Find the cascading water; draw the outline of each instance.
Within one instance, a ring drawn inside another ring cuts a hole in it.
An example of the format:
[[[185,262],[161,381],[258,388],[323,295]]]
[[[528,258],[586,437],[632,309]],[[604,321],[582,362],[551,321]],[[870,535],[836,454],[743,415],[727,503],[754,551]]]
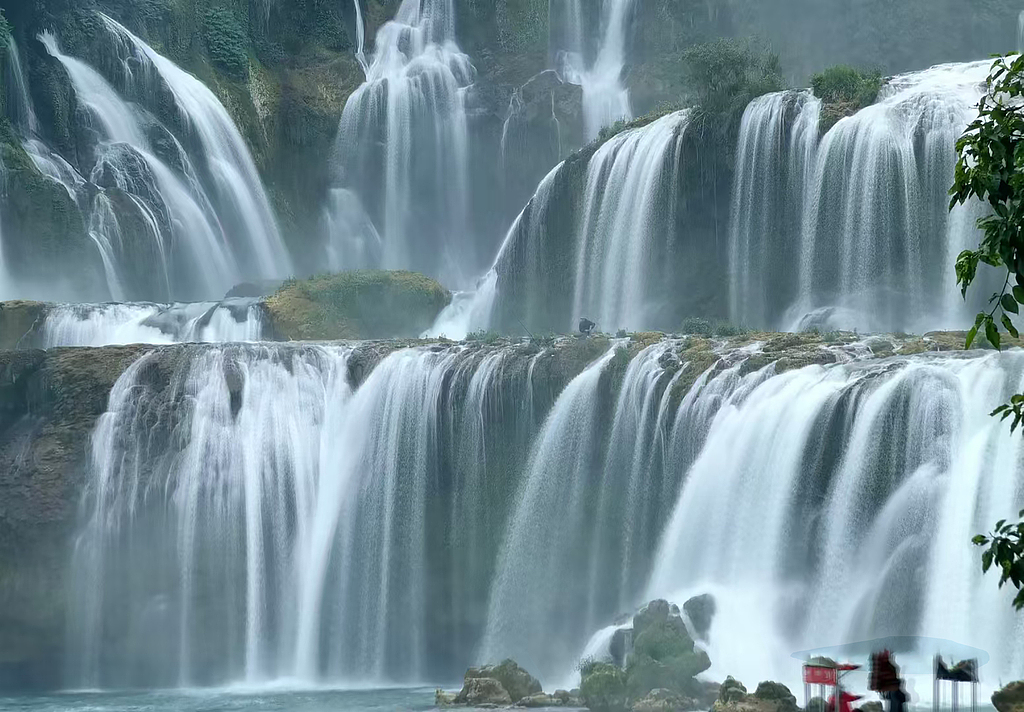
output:
[[[567,46],[556,48],[553,53],[558,61],[557,69],[567,81],[580,85],[583,90],[583,105],[587,140],[596,139],[601,129],[620,120],[632,118],[629,91],[622,86],[622,75],[626,60],[627,29],[634,0],[603,0],[601,4],[601,37],[594,60],[587,63],[584,39],[588,34],[586,24],[589,14],[584,12],[580,0],[565,0],[557,3],[561,9],[561,19],[565,28],[563,40]],[[552,13],[557,14],[554,8],[557,0],[552,0]]]
[[[798,261],[799,242],[794,239],[800,232],[815,164],[819,121],[820,101],[807,93],[782,92],[755,99],[743,114],[738,144],[730,232],[730,313],[735,323],[755,325],[769,324],[779,316],[767,312],[776,305],[792,303],[799,287],[786,268]],[[766,231],[765,225],[779,228]]]
[[[71,682],[77,686],[189,685],[291,678],[314,682],[452,679],[470,662],[484,622],[487,588],[507,514],[502,505],[516,488],[517,454],[532,436],[534,359],[516,358],[517,349],[426,348],[395,352],[373,368],[374,353],[344,347],[241,345],[225,347],[189,346],[154,352],[137,361],[119,380],[93,439],[92,475],[85,503],[86,522],[74,554],[75,599],[71,619]],[[353,393],[354,379],[369,366],[374,369]]]
[[[502,551],[492,588],[487,629],[482,645],[481,659],[494,660],[509,655],[550,680],[560,681],[571,673],[571,666],[594,629],[631,607],[643,587],[652,549],[668,509],[662,509],[662,469],[655,456],[661,449],[655,445],[667,436],[667,408],[673,371],[682,367],[671,355],[671,342],[645,348],[628,366],[616,404],[607,401],[609,390],[601,385],[611,360],[624,356],[615,347],[575,379],[562,393],[537,438]],[[600,415],[609,407],[615,416],[610,423]]]
[[[94,181],[109,181],[117,188],[144,197],[149,213],[147,222],[157,222],[155,215],[164,213],[189,271],[199,277],[193,288],[209,294],[224,291],[241,280],[233,259],[225,249],[217,220],[205,195],[195,193],[197,181],[188,185],[152,152],[144,124],[151,120],[133,106],[124,101],[101,75],[83,62],[62,53],[54,35],[44,34],[39,38],[49,53],[63,65],[70,77],[81,105],[87,109],[102,140],[97,149]],[[101,200],[95,205],[100,216],[93,220],[91,233],[109,271],[119,271],[120,256],[115,250],[122,246],[115,221],[103,215],[110,202]],[[162,274],[170,274],[171,267],[162,236],[151,234]],[[109,286],[115,298],[125,298],[120,287],[119,279]],[[171,284],[163,285],[165,295],[170,292]],[[104,233],[103,227],[113,228],[113,233]]]
[[[204,84],[163,56],[108,16],[101,14],[101,18],[113,37],[119,42],[118,53],[122,57],[127,86],[135,79],[133,63],[141,64],[145,90],[155,95],[152,85],[152,75],[157,76],[174,97],[178,113],[189,134],[198,141],[208,174],[211,179],[223,222],[236,227],[238,234],[229,233],[236,253],[249,252],[256,260],[248,266],[251,273],[264,279],[291,275],[291,262],[278,228],[277,221],[248,148],[226,109]]]
[[[803,94],[783,93],[754,101],[745,113],[739,144],[730,241],[731,319],[738,323],[764,328],[800,329],[815,326],[873,331],[954,328],[970,318],[971,305],[964,306],[957,293],[952,266],[958,252],[977,243],[978,206],[970,205],[948,212],[948,192],[955,163],[955,142],[975,113],[990,63],[986,61],[962,65],[945,65],[888,80],[876,104],[840,121],[817,142],[819,103]]]
[[[671,246],[671,231],[666,236],[666,226],[674,227],[674,208],[683,133],[688,125],[688,112],[675,112],[640,130],[625,132],[605,143],[590,161],[583,201],[583,217],[579,227],[575,284],[574,315],[588,315],[607,331],[622,328],[642,329],[657,324],[658,299],[663,298],[661,272]]]
[[[17,44],[13,38],[8,38],[6,44],[5,83],[7,91],[7,112],[12,118],[12,122],[23,134],[31,136],[38,132],[38,121],[28,91],[28,86],[22,65]]]
[[[356,51],[355,55],[365,75],[369,74],[369,66],[366,59],[365,52],[365,35],[366,31],[362,9],[361,0],[353,0],[355,15],[355,26],[357,42]]]
[[[134,303],[55,305],[48,310],[42,325],[41,346],[47,348],[62,346],[100,346],[137,343],[164,344],[191,342],[251,342],[260,340],[264,337],[262,308],[254,300],[238,299],[217,303],[197,303],[173,305]]]
[[[793,667],[783,662],[791,652],[892,635],[942,637],[990,652],[996,669],[985,674],[990,683],[1019,675],[1024,659],[1012,642],[1024,626],[992,579],[982,576],[970,535],[1019,510],[1019,440],[988,414],[992,407],[1023,386],[1024,357],[1016,353],[966,360],[955,357],[809,368],[775,377],[769,369],[729,380],[706,436],[706,442],[689,471],[675,511],[663,537],[647,596],[667,596],[679,601],[690,592],[713,591],[720,605],[710,636],[711,673],[794,681]]]
[[[347,189],[359,197],[380,233],[383,250],[378,267],[412,269],[430,274],[457,288],[480,270],[469,228],[469,139],[465,101],[466,88],[473,82],[475,71],[468,58],[455,44],[453,0],[403,0],[394,19],[380,28],[365,83],[349,97],[341,118],[334,161],[337,176],[334,187]],[[345,245],[343,264],[358,260],[359,248],[354,246],[355,257]],[[334,218],[335,223],[349,221],[343,216]],[[346,206],[335,203],[335,208],[344,210]]]
[[[563,164],[558,164],[541,182],[533,198],[515,220],[500,249],[493,266],[478,283],[475,289],[455,293],[451,302],[440,314],[426,336],[464,339],[468,334],[480,330],[486,330],[491,326],[499,282],[498,270],[506,260],[519,264],[525,260],[533,261],[532,267],[538,268],[536,261],[543,236],[538,233],[545,227],[543,213],[547,210],[549,195]],[[520,274],[519,284],[529,281],[526,274]],[[513,254],[506,256],[507,250],[512,250]]]
[[[850,347],[840,363],[782,372],[774,366],[748,367],[763,343],[729,351],[701,377],[681,357],[690,342],[663,341],[641,349],[624,340],[602,353],[587,343],[429,346],[379,355],[375,346],[194,345],[157,348],[120,377],[93,438],[93,461],[74,560],[69,662],[74,686],[196,685],[233,681],[417,682],[456,679],[468,665],[512,656],[549,683],[563,683],[593,636],[654,596],[677,601],[711,591],[719,603],[708,641],[713,675],[793,681],[789,653],[890,634],[944,637],[990,651],[996,676],[1019,676],[1024,662],[1012,641],[1023,625],[991,578],[982,576],[969,535],[1018,510],[1020,442],[986,413],[1024,385],[1024,356],[1018,353],[863,359]],[[575,349],[587,347],[595,361],[567,384],[558,374]]]

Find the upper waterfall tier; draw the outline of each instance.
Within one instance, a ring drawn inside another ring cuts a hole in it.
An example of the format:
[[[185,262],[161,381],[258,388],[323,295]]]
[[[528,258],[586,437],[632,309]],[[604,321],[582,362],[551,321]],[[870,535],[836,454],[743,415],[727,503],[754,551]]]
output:
[[[469,139],[465,95],[476,74],[471,62],[455,43],[455,16],[452,0],[403,0],[394,19],[380,28],[364,84],[349,97],[341,118],[333,163],[335,175],[333,198],[326,215],[333,269],[371,267],[417,270],[438,277],[454,287],[464,283],[478,267],[469,221]]]
[[[840,121],[819,139],[819,101],[806,94],[790,92],[763,97],[752,103],[744,116],[739,143],[730,233],[730,318],[737,323],[761,327],[797,329],[815,326],[873,331],[955,328],[969,320],[973,305],[964,305],[956,288],[953,266],[958,253],[978,243],[975,221],[981,207],[974,204],[948,211],[948,195],[956,159],[955,142],[975,114],[990,62],[938,66],[925,71],[894,77],[884,86],[878,102]]]
[[[40,185],[32,193],[33,200],[57,190],[52,209],[65,215],[67,238],[91,243],[89,259],[77,261],[73,275],[58,257],[46,265],[49,248],[73,252],[74,245],[49,246],[31,234],[6,234],[3,248],[7,274],[2,293],[9,297],[56,299],[217,299],[239,281],[285,277],[294,270],[250,152],[222,103],[201,82],[172,63],[111,18],[100,14],[94,29],[98,41],[89,62],[64,52],[59,37],[45,31],[38,40],[65,71],[79,120],[73,126],[75,151],[58,150],[44,142],[28,91],[18,92],[16,125],[22,144],[14,153],[20,180]],[[22,78],[20,68],[13,63],[7,68]],[[52,270],[45,281],[38,276],[48,268]],[[29,224],[20,226],[27,233],[37,228]]]

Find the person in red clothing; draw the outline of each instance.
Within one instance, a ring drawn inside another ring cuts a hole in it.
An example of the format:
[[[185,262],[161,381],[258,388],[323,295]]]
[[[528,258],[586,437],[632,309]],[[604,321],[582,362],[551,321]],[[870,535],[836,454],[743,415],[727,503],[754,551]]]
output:
[[[854,712],[851,703],[862,698],[860,696],[851,694],[851,693],[841,690],[840,695],[840,699],[839,712]],[[835,712],[835,694],[829,697],[827,708],[828,712]]]

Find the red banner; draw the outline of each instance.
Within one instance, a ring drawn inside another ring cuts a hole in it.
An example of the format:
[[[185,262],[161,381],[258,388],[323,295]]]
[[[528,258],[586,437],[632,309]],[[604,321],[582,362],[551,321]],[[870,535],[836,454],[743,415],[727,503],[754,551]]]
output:
[[[837,679],[837,672],[836,668],[804,665],[804,682],[807,684],[813,684],[835,686]]]

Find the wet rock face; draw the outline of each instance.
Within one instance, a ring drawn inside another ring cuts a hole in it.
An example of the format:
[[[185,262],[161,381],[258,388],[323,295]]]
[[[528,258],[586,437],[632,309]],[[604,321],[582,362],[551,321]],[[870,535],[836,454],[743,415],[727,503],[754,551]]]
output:
[[[690,599],[684,604],[683,608],[699,639],[706,641],[716,609],[715,598],[707,593]]]
[[[48,352],[30,350],[0,352],[0,652],[0,689],[54,689],[61,685],[68,542],[75,527],[77,507],[84,481],[89,436],[96,420],[106,409],[108,395],[119,374],[144,351],[140,346],[97,350],[60,349]]]
[[[19,348],[30,348],[36,346],[33,336],[45,317],[48,305],[41,302],[23,301],[0,302],[0,350],[9,350]]]
[[[480,705],[509,705],[512,701],[510,695],[497,679],[485,677],[468,678],[462,690],[455,698],[455,704]]]
[[[512,702],[517,702],[526,697],[542,693],[542,687],[538,680],[517,664],[514,660],[506,659],[499,664],[480,668],[470,668],[466,674],[466,684],[472,679],[487,678],[496,679],[508,693]]]

